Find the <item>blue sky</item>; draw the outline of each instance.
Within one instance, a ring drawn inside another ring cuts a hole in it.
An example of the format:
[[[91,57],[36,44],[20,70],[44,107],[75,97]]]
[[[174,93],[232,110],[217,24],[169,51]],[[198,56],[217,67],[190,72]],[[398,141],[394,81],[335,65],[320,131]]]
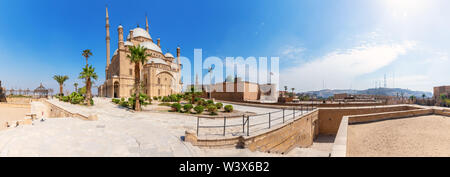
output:
[[[450,1],[446,0],[281,0],[277,1],[261,0],[219,0],[172,0],[158,1],[136,0],[124,1],[86,0],[68,1],[46,0],[35,1],[15,0],[0,0],[0,79],[7,88],[28,88],[33,89],[41,83],[56,90],[58,84],[51,78],[55,74],[68,75],[71,79],[65,84],[67,89],[73,89],[73,82],[83,83],[77,77],[85,62],[80,52],[85,49],[91,49],[94,55],[89,61],[96,69],[99,76],[98,85],[104,81],[104,68],[106,63],[105,30],[105,5],[108,3],[111,27],[111,54],[117,47],[117,25],[122,24],[127,32],[139,24],[142,28],[145,24],[145,14],[149,15],[150,33],[153,38],[161,38],[162,50],[174,53],[178,44],[184,57],[193,58],[194,48],[203,48],[203,56],[241,56],[246,57],[253,56],[280,57],[280,85],[294,87],[298,91],[318,90],[325,88],[348,89],[364,89],[374,87],[376,82],[380,83],[386,73],[388,87],[401,87],[415,90],[432,91],[432,87],[438,85],[450,85],[449,55],[450,26],[448,22]]]

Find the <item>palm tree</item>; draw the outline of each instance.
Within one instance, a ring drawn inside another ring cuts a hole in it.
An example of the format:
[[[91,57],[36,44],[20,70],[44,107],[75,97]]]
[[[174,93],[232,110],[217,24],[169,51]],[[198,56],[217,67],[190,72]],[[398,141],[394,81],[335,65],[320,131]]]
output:
[[[286,96],[287,94],[288,86],[284,86],[285,94]]]
[[[69,78],[69,77],[65,75],[64,76],[58,75],[56,75],[52,78],[57,81],[60,87],[60,95],[63,95],[63,86],[64,82],[68,80]]]
[[[90,67],[83,68],[83,70],[80,74],[79,78],[82,79],[86,79],[86,96],[85,101],[86,101],[88,106],[91,106],[91,100],[90,102],[91,97],[91,93],[92,79],[97,80],[98,76],[95,72],[95,68],[91,67],[93,66],[88,66]]]
[[[130,46],[129,48],[131,55],[127,55],[127,56],[130,60],[132,62],[135,64],[135,111],[139,111],[141,110],[140,105],[140,86],[140,63],[145,64],[147,60],[148,57],[150,57],[150,55],[146,53],[146,49],[142,46],[138,45],[140,46]]]
[[[74,83],[75,91],[76,92],[78,92],[78,88],[77,90],[78,86],[78,83]]]
[[[86,58],[86,69],[88,66],[88,58],[93,55],[91,51],[89,50],[91,49],[85,49],[87,50],[83,50],[82,55],[83,56]]]
[[[292,92],[292,97],[295,98],[294,92],[295,88],[291,88]]]

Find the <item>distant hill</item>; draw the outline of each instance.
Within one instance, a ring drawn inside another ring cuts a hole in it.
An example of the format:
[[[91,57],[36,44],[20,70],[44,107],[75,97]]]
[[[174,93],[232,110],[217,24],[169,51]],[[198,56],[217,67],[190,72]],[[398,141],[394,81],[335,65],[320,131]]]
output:
[[[403,92],[403,97],[409,97],[413,95],[414,96],[418,98],[422,98],[423,93],[427,97],[432,97],[432,93],[431,92],[419,91],[413,91],[408,89],[394,88],[369,88],[371,89],[361,90],[332,90],[328,89],[317,91],[313,91],[305,92],[306,94],[315,95],[319,97],[327,98],[334,95],[335,94],[343,93],[354,94],[377,95],[394,96],[401,96]]]

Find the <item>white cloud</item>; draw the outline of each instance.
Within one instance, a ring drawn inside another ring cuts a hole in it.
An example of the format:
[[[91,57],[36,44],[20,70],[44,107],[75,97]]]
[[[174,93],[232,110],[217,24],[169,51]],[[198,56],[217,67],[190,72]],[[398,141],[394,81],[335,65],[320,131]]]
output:
[[[286,46],[281,50],[280,55],[281,53],[281,58],[290,59],[298,59],[306,49],[302,47]]]
[[[328,88],[348,88],[351,84],[352,80],[359,76],[377,71],[379,69],[388,65],[397,59],[401,55],[405,54],[409,50],[415,47],[415,42],[407,41],[402,43],[381,44],[364,44],[360,46],[345,50],[339,50],[331,52],[324,56],[307,63],[298,65],[284,70],[281,73],[280,80],[281,86],[286,85],[290,87],[300,88],[304,91],[309,90],[315,90],[322,89],[322,81],[325,81]]]

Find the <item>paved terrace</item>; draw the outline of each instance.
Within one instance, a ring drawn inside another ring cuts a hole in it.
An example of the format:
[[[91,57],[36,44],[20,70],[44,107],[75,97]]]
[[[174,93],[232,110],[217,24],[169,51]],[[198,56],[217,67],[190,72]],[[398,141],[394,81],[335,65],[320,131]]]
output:
[[[48,101],[71,112],[78,112],[87,115],[94,114],[98,116],[99,121],[86,121],[74,118],[49,118],[42,122],[36,121],[31,125],[25,125],[0,131],[0,156],[163,156],[167,157],[176,156],[242,156],[283,156],[276,154],[270,154],[259,152],[252,152],[247,149],[228,148],[224,149],[201,149],[181,140],[186,130],[195,128],[197,119],[193,116],[174,113],[164,113],[150,111],[134,113],[112,104],[109,99],[95,98],[95,106],[89,107],[73,105],[55,100]],[[331,148],[328,143],[318,143],[309,148],[297,148],[286,156],[327,156]],[[236,110],[260,113],[277,110],[237,105],[233,105]]]

